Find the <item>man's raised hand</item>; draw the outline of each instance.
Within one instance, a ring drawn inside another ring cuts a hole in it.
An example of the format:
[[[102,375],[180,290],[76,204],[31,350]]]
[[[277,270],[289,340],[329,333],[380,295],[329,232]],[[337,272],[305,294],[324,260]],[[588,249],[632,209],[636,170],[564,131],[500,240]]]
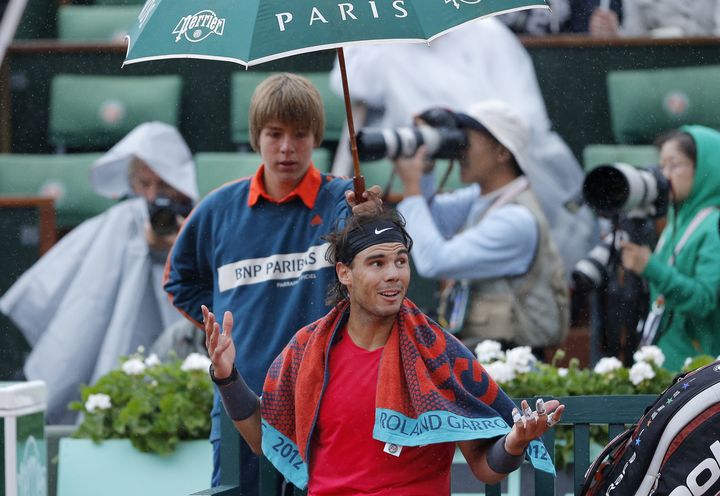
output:
[[[206,337],[205,341],[208,354],[212,362],[216,379],[224,379],[231,375],[236,354],[234,344],[232,339],[233,315],[229,310],[224,313],[222,325],[222,332],[220,324],[216,320],[215,316],[205,305],[201,305]]]

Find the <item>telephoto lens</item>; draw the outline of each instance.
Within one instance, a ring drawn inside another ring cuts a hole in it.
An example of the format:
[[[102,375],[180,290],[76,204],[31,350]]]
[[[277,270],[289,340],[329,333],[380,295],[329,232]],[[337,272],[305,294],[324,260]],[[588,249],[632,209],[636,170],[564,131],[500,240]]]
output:
[[[464,130],[456,128],[423,126],[392,129],[384,128],[365,128],[358,131],[356,138],[359,158],[364,161],[371,161],[386,158],[395,159],[401,157],[412,157],[420,146],[425,145],[429,158],[459,158],[463,151],[467,146],[467,137]]]
[[[590,207],[600,216],[610,217],[623,213],[657,217],[665,215],[668,205],[670,185],[666,178],[662,175],[657,167],[635,167],[622,163],[599,165],[586,175],[583,185],[583,197]]]
[[[603,240],[590,251],[587,256],[577,262],[571,275],[576,288],[586,290],[602,288],[607,283],[608,277],[607,267],[609,262],[610,256],[611,242]]]

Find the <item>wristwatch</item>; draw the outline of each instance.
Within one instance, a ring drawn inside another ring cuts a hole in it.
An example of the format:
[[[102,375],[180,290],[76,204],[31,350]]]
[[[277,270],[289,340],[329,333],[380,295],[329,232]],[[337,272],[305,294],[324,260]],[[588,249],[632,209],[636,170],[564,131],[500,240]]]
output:
[[[217,379],[214,373],[214,368],[212,364],[209,367],[209,374],[212,380],[216,385],[221,386],[225,386],[230,384],[236,381],[239,374],[234,364],[230,376],[222,379]]]

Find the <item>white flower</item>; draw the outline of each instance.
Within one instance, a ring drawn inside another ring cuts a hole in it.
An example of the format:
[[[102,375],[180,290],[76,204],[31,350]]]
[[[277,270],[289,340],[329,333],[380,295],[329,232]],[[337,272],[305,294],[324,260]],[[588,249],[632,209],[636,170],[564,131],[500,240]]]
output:
[[[569,371],[568,370],[567,368],[559,368],[557,369],[558,373],[558,376],[561,377],[565,377],[567,376]]]
[[[202,355],[198,353],[192,353],[187,356],[181,366],[182,371],[200,370],[207,371],[211,363],[210,359],[206,356]]]
[[[520,346],[507,351],[506,354],[506,360],[517,372],[524,373],[530,372],[537,359],[532,353],[530,346]]]
[[[121,367],[122,371],[129,375],[140,375],[144,373],[146,366],[141,358],[131,358],[123,363]]]
[[[144,362],[147,367],[152,367],[160,364],[161,362],[157,354],[154,353],[152,354],[146,358]]]
[[[618,359],[614,357],[602,357],[597,363],[594,368],[594,372],[597,374],[608,374],[618,369],[622,368],[622,362]]]
[[[647,379],[651,379],[655,377],[655,373],[651,365],[644,361],[639,361],[634,364],[630,370],[629,375],[631,381],[634,385],[638,385]]]
[[[508,383],[515,379],[516,373],[512,365],[501,361],[496,361],[483,366],[487,372],[497,383],[501,384]]]
[[[692,357],[687,357],[685,360],[683,365],[683,369],[687,368],[690,364],[692,361]],[[715,360],[720,359],[720,357],[719,357]]]
[[[93,413],[96,409],[99,410],[104,410],[108,409],[112,407],[111,399],[109,395],[103,394],[90,394],[85,404],[85,409],[89,412]]]
[[[504,360],[505,356],[504,352],[502,350],[502,346],[499,342],[492,340],[484,340],[477,345],[475,349],[475,353],[479,362],[482,364],[488,364],[497,360]]]
[[[643,346],[638,351],[634,353],[633,358],[635,362],[641,362],[656,363],[654,364],[661,368],[665,360],[665,356],[658,346]]]

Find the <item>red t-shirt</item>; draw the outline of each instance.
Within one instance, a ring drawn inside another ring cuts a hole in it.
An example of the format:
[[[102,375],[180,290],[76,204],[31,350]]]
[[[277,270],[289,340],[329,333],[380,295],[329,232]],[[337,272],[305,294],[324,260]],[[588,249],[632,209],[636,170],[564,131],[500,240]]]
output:
[[[309,470],[309,496],[376,495],[391,495],[436,496],[450,493],[450,469],[456,444],[452,442],[419,447],[403,447],[398,458],[383,451],[385,444],[372,438],[375,413],[375,395],[382,349],[368,351],[355,345],[344,328],[341,339],[331,349],[329,365],[329,381],[321,401],[320,409],[311,444]]]

